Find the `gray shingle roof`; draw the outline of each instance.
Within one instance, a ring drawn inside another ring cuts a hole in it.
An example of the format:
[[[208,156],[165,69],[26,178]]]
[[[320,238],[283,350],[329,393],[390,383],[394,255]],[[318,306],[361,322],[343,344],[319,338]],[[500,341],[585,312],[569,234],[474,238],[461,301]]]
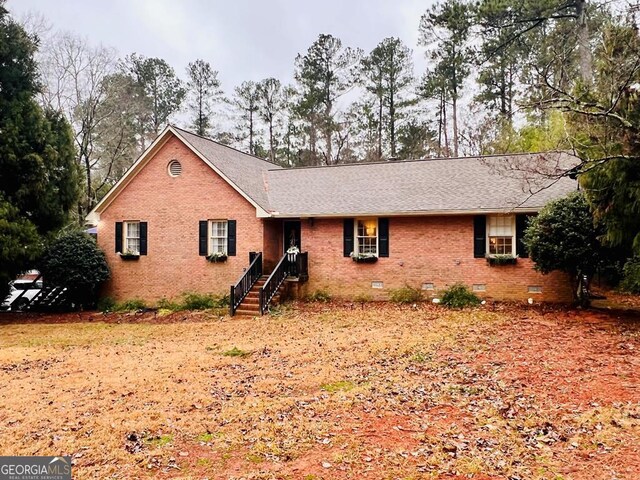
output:
[[[176,127],[173,127],[187,142],[214,165],[241,190],[265,210],[269,210],[269,201],[265,184],[267,171],[281,169],[281,167],[262,159],[239,151],[235,149],[202,137]]]
[[[269,171],[269,196],[272,212],[276,215],[294,215],[299,216],[436,213],[508,210],[536,211],[549,201],[563,196],[577,189],[577,182],[558,175],[575,165],[577,159],[564,153],[548,153],[501,156],[442,159],[345,165],[325,167]]]
[[[549,201],[563,196],[577,189],[577,181],[559,175],[576,164],[577,158],[563,152],[422,160],[283,169],[268,162],[182,130],[178,129],[183,138],[220,170],[239,188],[265,210],[276,216],[304,217],[311,216],[337,216],[448,213],[519,210],[524,211],[536,211]]]

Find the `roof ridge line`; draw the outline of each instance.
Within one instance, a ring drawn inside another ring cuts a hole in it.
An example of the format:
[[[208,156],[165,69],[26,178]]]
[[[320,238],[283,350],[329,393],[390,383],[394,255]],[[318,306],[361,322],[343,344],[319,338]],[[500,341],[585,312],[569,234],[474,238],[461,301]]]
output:
[[[229,145],[224,144],[220,142],[204,136],[197,134],[185,129],[172,124],[169,124],[171,127],[186,133],[197,137],[215,144],[219,146],[224,147],[242,154],[262,161],[274,166],[279,167],[283,169],[281,166],[271,161],[243,151]],[[278,170],[277,168],[272,170]]]
[[[267,171],[287,171],[294,170],[315,169],[358,166],[379,165],[390,165],[406,163],[429,162],[441,161],[464,160],[476,160],[486,158],[518,156],[529,156],[554,153],[557,154],[563,154],[574,155],[566,150],[552,150],[548,151],[528,152],[522,152],[498,154],[493,154],[469,156],[447,157],[426,158],[401,160],[394,160],[367,162],[362,162],[346,163],[330,165],[314,165],[293,167],[274,169],[270,169]]]

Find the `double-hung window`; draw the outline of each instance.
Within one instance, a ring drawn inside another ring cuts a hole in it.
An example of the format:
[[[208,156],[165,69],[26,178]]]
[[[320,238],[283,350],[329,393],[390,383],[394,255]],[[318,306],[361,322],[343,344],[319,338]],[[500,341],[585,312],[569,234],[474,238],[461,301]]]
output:
[[[218,253],[227,254],[228,250],[228,222],[225,220],[210,220],[210,232],[209,253],[212,254]]]
[[[515,242],[515,216],[511,215],[491,216],[487,217],[487,224],[488,251],[490,255],[516,255]]]
[[[355,226],[356,242],[356,249],[355,253],[361,255],[378,255],[378,230],[377,219],[374,218],[370,219],[357,219]]]
[[[124,223],[124,227],[125,253],[140,254],[140,221],[128,221]]]

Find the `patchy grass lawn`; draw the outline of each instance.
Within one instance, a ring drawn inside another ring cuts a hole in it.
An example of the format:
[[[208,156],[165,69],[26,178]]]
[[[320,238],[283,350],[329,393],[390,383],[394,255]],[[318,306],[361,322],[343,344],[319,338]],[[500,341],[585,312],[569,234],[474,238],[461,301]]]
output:
[[[352,479],[638,479],[640,475],[640,320],[606,313],[558,311],[506,307],[453,312],[429,305],[408,306],[303,305],[262,319],[237,319],[184,312],[156,318],[153,313],[133,315],[0,316],[0,452],[4,455],[73,455],[75,478]]]

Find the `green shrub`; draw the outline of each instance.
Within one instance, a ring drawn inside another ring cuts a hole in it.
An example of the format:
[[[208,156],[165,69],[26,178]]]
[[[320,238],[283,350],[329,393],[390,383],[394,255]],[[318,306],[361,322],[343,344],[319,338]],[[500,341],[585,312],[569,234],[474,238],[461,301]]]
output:
[[[361,304],[372,302],[374,298],[370,295],[365,293],[362,293],[357,295],[353,299],[355,303],[363,303]]]
[[[331,299],[331,294],[327,291],[323,289],[319,289],[311,293],[306,296],[306,301],[311,302],[329,302]]]
[[[623,269],[623,278],[620,285],[622,289],[630,293],[640,294],[640,256],[635,256],[626,262]]]
[[[156,303],[156,307],[160,310],[166,310],[174,312],[180,310],[181,305],[166,298],[163,298]]]
[[[461,283],[456,283],[444,291],[441,300],[441,304],[450,308],[463,308],[473,306],[480,304],[480,300],[474,293],[469,290],[467,286]]]
[[[78,231],[68,231],[60,234],[47,246],[41,260],[39,268],[48,284],[53,286],[66,287],[69,300],[78,307],[93,307],[96,303],[98,290],[100,285],[109,278],[110,274],[104,253],[96,244],[95,240],[85,233]]]
[[[419,302],[423,299],[422,293],[419,289],[411,287],[407,285],[407,286],[400,288],[391,290],[389,297],[390,301],[395,303],[404,304]]]
[[[113,311],[118,312],[128,312],[144,310],[147,308],[146,304],[143,300],[139,299],[131,299],[121,302],[117,303],[114,307]]]
[[[180,305],[180,309],[185,310],[204,310],[228,306],[229,302],[228,296],[218,296],[211,294],[185,293],[182,302]]]
[[[106,296],[108,297],[103,297],[98,300],[97,305],[97,309],[102,312],[106,313],[114,311],[116,307],[116,303],[114,299],[112,297]]]

